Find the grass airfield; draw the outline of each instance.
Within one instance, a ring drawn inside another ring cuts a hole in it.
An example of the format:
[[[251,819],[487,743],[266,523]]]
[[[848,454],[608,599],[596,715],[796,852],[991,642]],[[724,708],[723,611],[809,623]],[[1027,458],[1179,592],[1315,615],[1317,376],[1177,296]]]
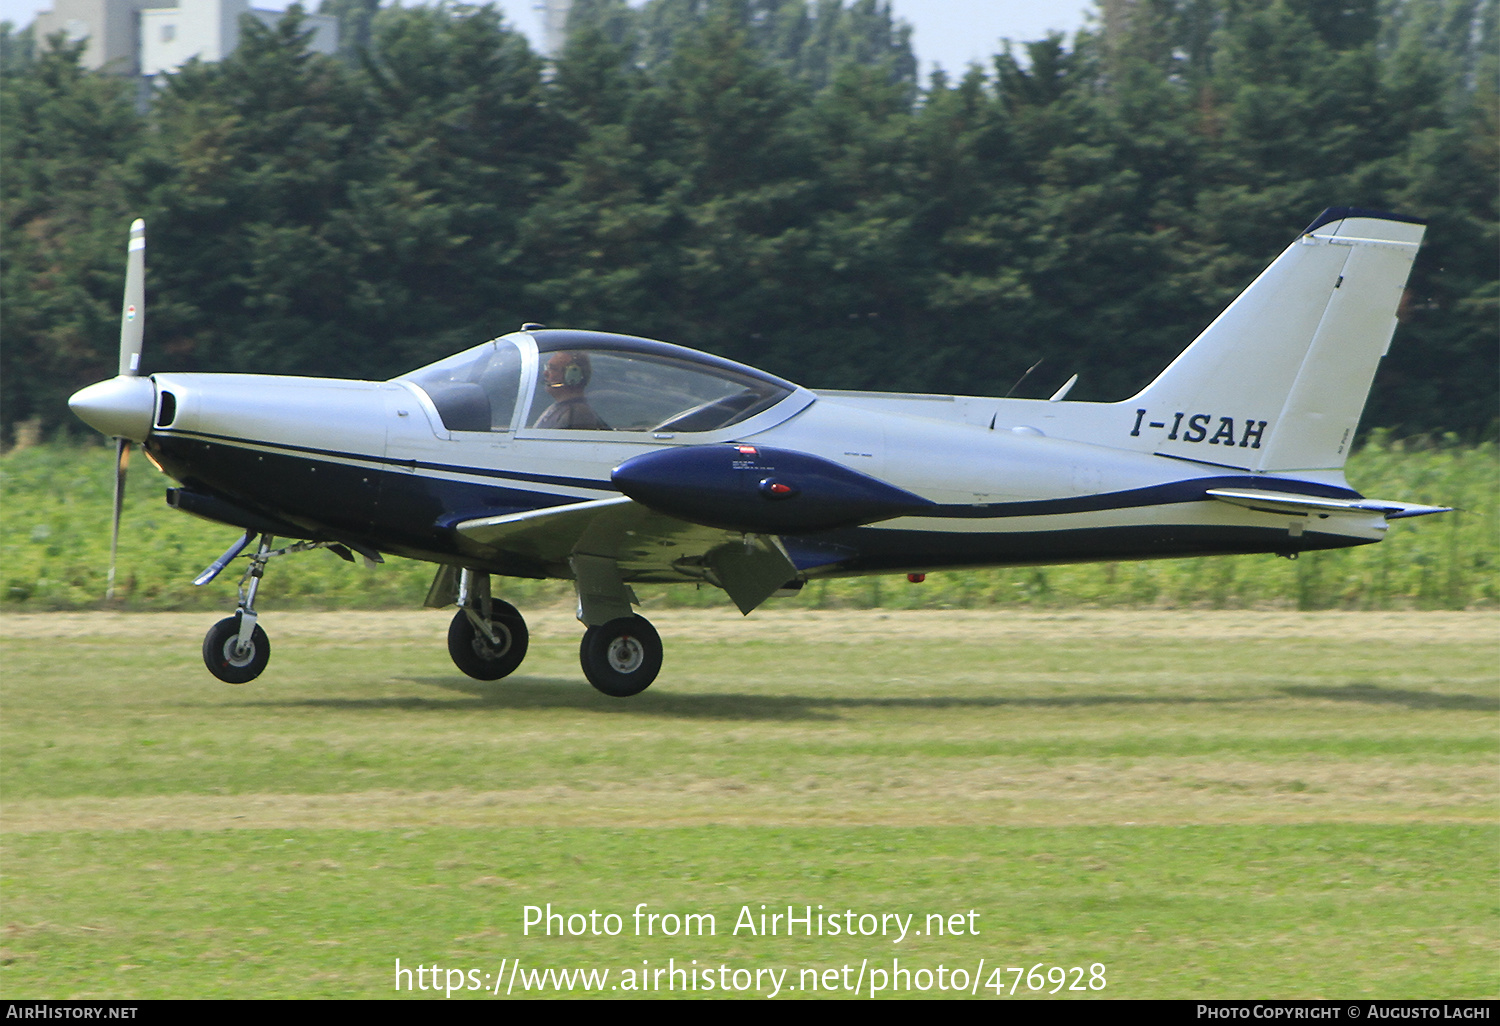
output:
[[[803,970],[892,968],[964,970],[976,997],[1040,997],[1006,967],[1083,967],[1055,997],[1497,997],[1500,987],[1500,617],[1493,613],[778,611],[662,610],[651,614],[668,645],[663,676],[636,699],[609,700],[586,685],[576,663],[579,628],[566,610],[530,611],[532,653],[517,676],[489,685],[462,677],[445,656],[446,613],[276,613],[263,614],[274,652],[265,676],[240,688],[217,683],[202,669],[198,647],[215,614],[56,613],[0,616],[0,993],[9,998],[397,997],[395,964],[463,970],[453,997],[487,997],[512,968],[629,971],[673,967],[788,970],[780,997],[810,997]],[[867,914],[966,916],[977,932],[816,936],[732,932],[742,908]],[[555,912],[622,916],[619,936],[523,934],[523,909],[551,903]],[[635,936],[631,913],[644,901],[647,912],[713,915],[714,936]],[[1070,992],[1096,962],[1106,967],[1107,987]]]

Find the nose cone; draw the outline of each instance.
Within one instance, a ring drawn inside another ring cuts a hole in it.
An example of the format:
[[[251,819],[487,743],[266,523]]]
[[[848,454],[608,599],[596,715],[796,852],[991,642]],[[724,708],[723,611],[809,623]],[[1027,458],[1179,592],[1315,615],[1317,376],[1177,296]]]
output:
[[[121,437],[140,442],[145,440],[150,429],[155,405],[155,387],[149,378],[121,376],[91,385],[75,393],[69,400],[69,406],[73,413],[90,426],[107,436]]]

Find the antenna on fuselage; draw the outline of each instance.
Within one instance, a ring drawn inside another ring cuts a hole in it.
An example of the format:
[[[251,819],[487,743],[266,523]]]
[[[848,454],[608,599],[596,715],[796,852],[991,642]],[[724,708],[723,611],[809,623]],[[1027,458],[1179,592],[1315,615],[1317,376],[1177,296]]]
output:
[[[1005,394],[1006,398],[1011,397],[1016,390],[1044,361],[1045,357],[1039,359],[1027,369]]]

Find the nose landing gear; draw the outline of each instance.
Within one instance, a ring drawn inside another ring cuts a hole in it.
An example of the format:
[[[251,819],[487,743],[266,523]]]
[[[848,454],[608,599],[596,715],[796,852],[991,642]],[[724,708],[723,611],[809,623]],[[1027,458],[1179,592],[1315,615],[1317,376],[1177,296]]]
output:
[[[203,645],[203,656],[206,667],[217,678],[230,684],[243,684],[255,679],[262,673],[269,661],[270,647],[266,632],[258,625],[254,602],[267,562],[274,557],[320,548],[327,548],[352,563],[353,556],[345,544],[303,541],[275,550],[271,548],[275,538],[264,532],[240,584],[236,614],[217,622],[206,634]],[[194,585],[206,585],[254,539],[254,531],[247,530],[245,535],[194,580]],[[370,565],[381,561],[378,553],[360,547],[358,551]]]
[[[273,536],[268,533],[261,535],[258,547],[240,583],[238,606],[235,614],[216,623],[206,634],[203,645],[203,656],[206,667],[217,678],[230,684],[244,684],[258,677],[269,661],[270,649],[267,635],[257,622],[254,601],[266,562],[274,555],[288,551],[272,552]],[[201,575],[195,583],[206,583],[239,551],[232,546],[230,552]],[[248,533],[237,545],[242,549],[252,534]]]

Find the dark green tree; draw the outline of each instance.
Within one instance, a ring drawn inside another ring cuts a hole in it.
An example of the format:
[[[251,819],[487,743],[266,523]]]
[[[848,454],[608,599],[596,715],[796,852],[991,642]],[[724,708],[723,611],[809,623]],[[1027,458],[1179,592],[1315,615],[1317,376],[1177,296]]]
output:
[[[520,228],[522,259],[530,274],[526,289],[526,318],[556,325],[608,328],[642,334],[664,334],[668,328],[658,301],[676,275],[676,252],[668,241],[668,226],[674,217],[675,167],[651,157],[660,141],[640,124],[648,75],[636,65],[636,38],[621,28],[630,15],[622,0],[594,1],[593,8],[575,7],[567,45],[555,61],[550,106],[560,117],[559,135],[570,147],[560,166],[561,180],[530,208]]]
[[[157,182],[154,234],[175,253],[173,277],[164,283],[167,317],[159,320],[152,341],[177,356],[176,366],[381,377],[399,372],[518,324],[522,275],[514,266],[517,224],[542,187],[553,157],[549,116],[541,103],[540,63],[519,35],[504,27],[494,9],[438,7],[382,10],[373,27],[375,45],[359,69],[307,51],[295,17],[272,32],[249,24],[241,47],[221,64],[189,66],[175,76],[156,107],[160,131],[151,175]]]
[[[828,85],[839,67],[849,62],[882,68],[892,80],[915,86],[918,65],[911,45],[911,26],[895,18],[888,0],[807,0],[653,0],[625,16],[638,42],[641,62],[649,69],[666,65],[691,33],[710,19],[726,19],[744,32],[748,43],[784,73],[818,90]],[[570,25],[599,18],[597,12],[588,6],[570,16]],[[613,22],[618,32],[626,23],[617,10]]]
[[[569,143],[567,121],[546,103],[541,62],[520,34],[506,26],[495,8],[440,5],[428,8],[382,9],[374,27],[374,55],[360,80],[373,118],[366,149],[371,173],[341,224],[342,234],[361,263],[357,281],[381,283],[365,290],[369,317],[379,322],[380,350],[392,354],[380,366],[412,365],[511,329],[530,318],[523,288],[536,271],[519,261],[519,228],[528,211],[557,180],[557,167]]]
[[[66,392],[113,369],[124,226],[144,213],[151,237],[148,367],[387,376],[531,320],[648,334],[720,352],[819,386],[1003,394],[1039,356],[1047,361],[1017,394],[1045,395],[1077,370],[1076,399],[1122,399],[1168,362],[1325,205],[1369,206],[1421,216],[1432,222],[1366,422],[1417,430],[1485,430],[1495,415],[1497,288],[1497,0],[1104,0],[1098,29],[1009,46],[986,67],[916,85],[907,28],[876,0],[577,0],[566,48],[548,65],[489,6],[373,7],[369,0],[328,0],[346,24],[343,60],[306,53],[297,10],[275,30],[247,23],[242,48],[222,64],[186,66],[138,114],[126,83],[82,71],[65,48],[28,56],[25,36],[0,31],[4,232],[0,242],[4,426],[33,415],[62,424]]]
[[[156,105],[157,132],[142,177],[153,186],[148,226],[155,266],[147,358],[175,368],[294,373],[346,373],[352,368],[336,354],[361,351],[364,340],[348,310],[354,266],[329,227],[364,171],[361,99],[341,61],[308,52],[298,16],[294,13],[271,30],[245,18],[241,46],[220,64],[190,63],[173,76]]]
[[[127,81],[86,71],[79,64],[84,44],[66,44],[58,34],[31,61],[7,61],[0,69],[0,209],[4,212],[0,234],[0,332],[0,398],[7,437],[17,422],[37,417],[48,430],[64,422],[66,397],[80,385],[113,375],[116,368],[124,253],[130,219],[140,212],[140,193],[132,187],[130,165],[145,129]]]
[[[0,68],[13,74],[19,73],[29,68],[35,52],[35,39],[33,27],[27,26],[18,30],[14,24],[8,21],[0,21]]]

